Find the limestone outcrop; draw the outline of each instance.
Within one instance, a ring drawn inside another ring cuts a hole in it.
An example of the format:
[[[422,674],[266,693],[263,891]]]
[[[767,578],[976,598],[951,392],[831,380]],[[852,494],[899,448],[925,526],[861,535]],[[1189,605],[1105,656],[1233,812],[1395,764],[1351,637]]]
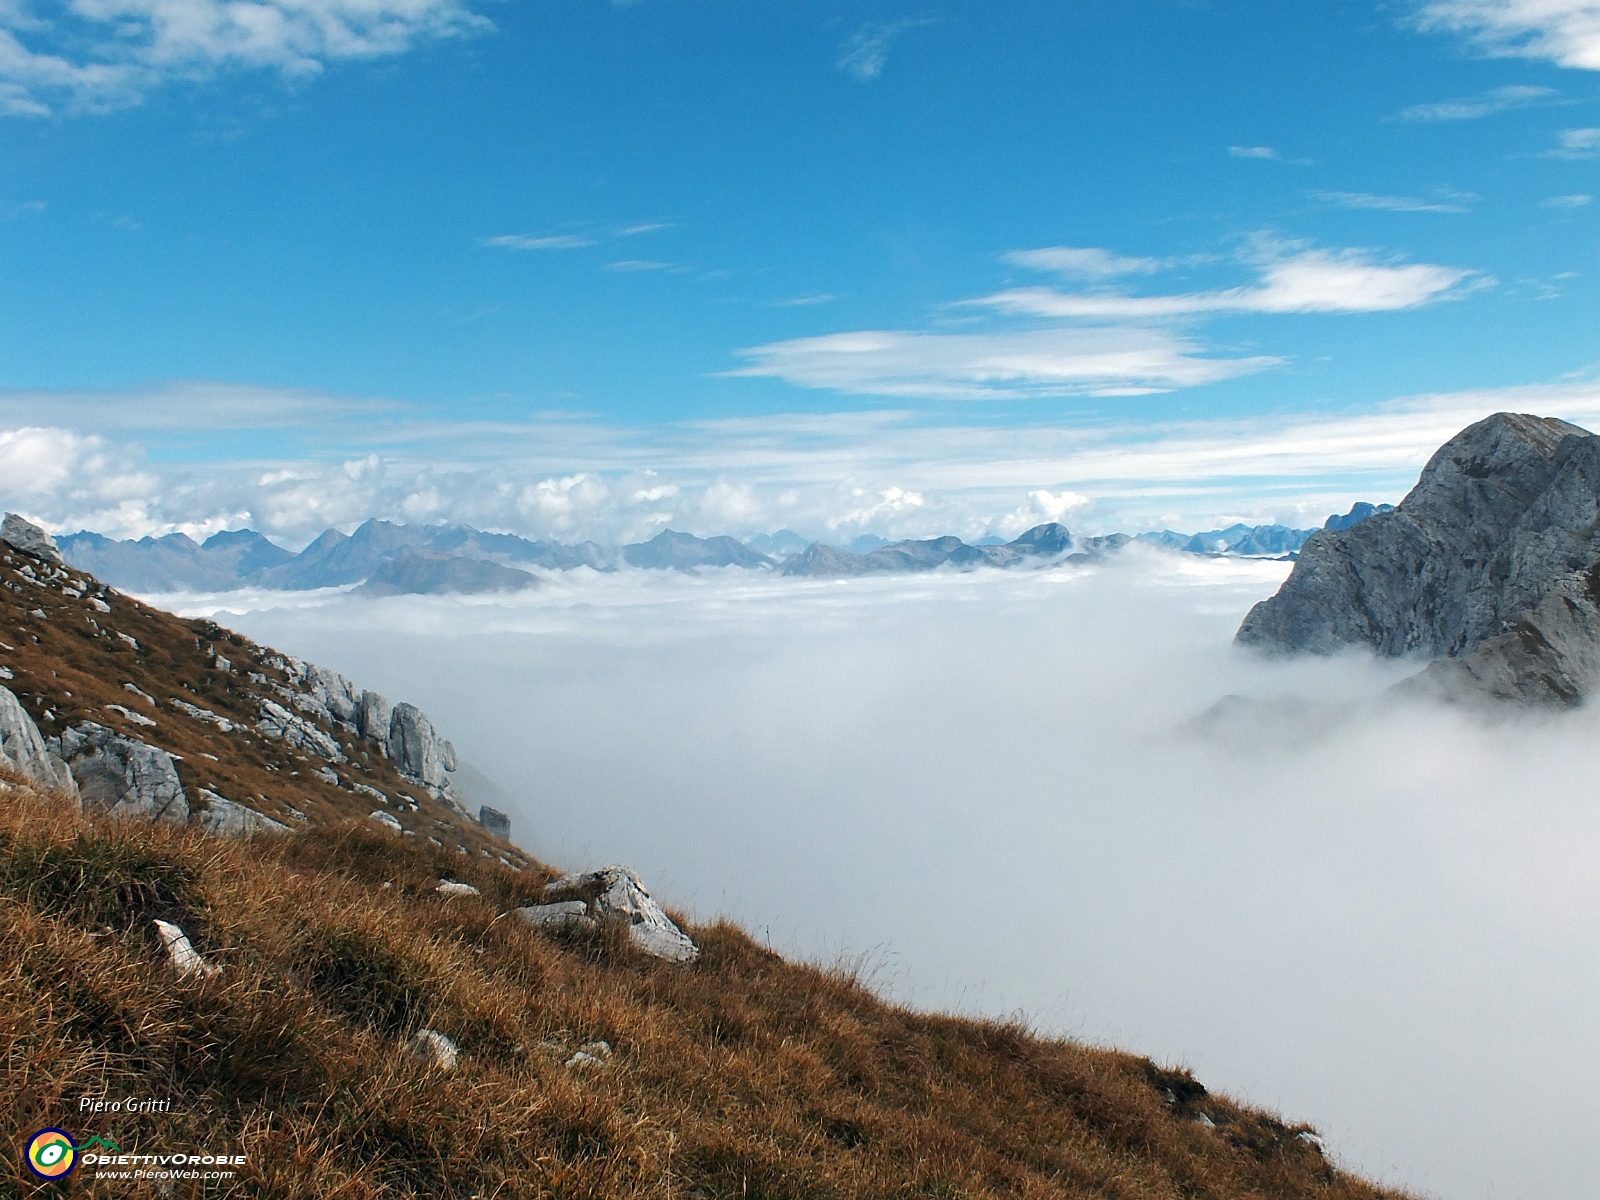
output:
[[[389,756],[403,774],[431,788],[444,789],[449,785],[448,773],[456,770],[459,764],[453,744],[442,737],[424,713],[414,705],[402,702],[393,706],[389,730],[388,747]]]
[[[13,692],[0,686],[0,764],[44,787],[61,790],[71,795],[77,795],[77,785],[65,764],[49,747],[34,721]]]
[[[546,904],[517,911],[534,924],[574,922],[579,917],[598,923],[618,920],[626,925],[633,945],[647,954],[673,962],[688,962],[698,958],[698,948],[677,926],[646,890],[637,874],[625,866],[614,864],[593,872],[565,876],[546,886],[545,893]],[[560,901],[584,903],[584,913],[565,905],[560,915],[547,912]]]
[[[85,810],[106,812],[117,818],[138,818],[177,824],[187,823],[191,811],[171,754],[87,720],[64,731],[59,739],[51,739],[51,748],[69,767]]]
[[[7,512],[0,524],[0,540],[27,555],[58,565],[64,565],[63,557],[55,541],[46,531],[17,514]]]
[[[1559,419],[1500,412],[1463,430],[1433,454],[1412,491],[1393,512],[1375,512],[1344,530],[1326,529],[1309,538],[1291,575],[1275,596],[1254,606],[1237,633],[1237,642],[1266,651],[1328,654],[1360,646],[1380,655],[1434,660],[1413,685],[1455,696],[1474,694],[1529,703],[1576,705],[1600,683],[1600,437]]]
[[[291,832],[287,826],[247,806],[236,803],[208,790],[201,789],[199,795],[208,806],[194,815],[196,823],[207,832],[217,836],[247,839],[260,834],[283,834]]]

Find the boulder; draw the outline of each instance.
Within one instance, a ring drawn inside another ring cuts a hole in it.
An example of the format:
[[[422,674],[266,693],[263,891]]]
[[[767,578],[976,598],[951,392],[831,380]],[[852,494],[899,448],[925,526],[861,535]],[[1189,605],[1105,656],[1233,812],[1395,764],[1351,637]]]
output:
[[[477,896],[481,894],[475,886],[457,881],[446,880],[439,883],[436,890],[439,894],[447,896]]]
[[[400,821],[392,815],[381,810],[376,810],[369,814],[369,818],[388,828],[393,832],[398,833],[403,832],[403,827]]]
[[[441,737],[426,715],[417,706],[402,702],[393,706],[389,732],[389,755],[402,774],[432,788],[444,789],[449,782],[447,773],[456,770],[458,763],[453,745]]]
[[[195,814],[195,820],[205,831],[217,836],[248,839],[258,834],[277,834],[290,832],[289,827],[246,806],[236,803],[202,788],[199,794],[208,807]]]
[[[403,1047],[402,1056],[409,1063],[426,1069],[453,1070],[457,1064],[458,1050],[452,1041],[442,1033],[431,1029],[421,1029]]]
[[[393,707],[386,697],[369,690],[362,693],[360,706],[356,720],[357,729],[362,736],[379,744],[387,756]]]
[[[313,664],[306,664],[305,680],[308,687],[320,704],[332,717],[358,727],[363,695],[348,678],[330,669]]]
[[[0,764],[31,780],[42,787],[61,790],[72,796],[77,795],[77,785],[65,763],[51,751],[36,724],[13,692],[0,686]]]
[[[15,549],[33,557],[60,565],[66,565],[55,541],[46,531],[17,514],[7,512],[0,524],[0,539]]]
[[[585,901],[575,900],[523,907],[515,910],[519,917],[538,928],[593,928],[596,923],[588,914],[589,905]]]
[[[191,811],[170,753],[86,720],[64,731],[59,740],[59,755],[68,765],[86,811],[102,811],[119,818],[134,817],[176,824],[187,823]]]
[[[509,841],[511,836],[511,821],[509,816],[502,811],[483,804],[479,809],[478,822],[487,832],[503,840]]]
[[[546,906],[555,901],[584,901],[587,917],[597,922],[619,921],[627,925],[631,940],[637,949],[653,956],[674,962],[690,962],[698,957],[698,949],[649,895],[637,874],[625,866],[614,864],[594,872],[566,876],[551,883],[545,888]]]
[[[1477,695],[1537,704],[1576,705],[1600,683],[1600,438],[1562,420],[1500,412],[1467,428],[1434,453],[1415,486],[1394,511],[1373,513],[1344,530],[1319,530],[1305,543],[1294,570],[1275,596],[1254,606],[1237,633],[1238,643],[1266,651],[1328,654],[1356,646],[1383,655],[1436,660],[1413,685],[1452,696]]]

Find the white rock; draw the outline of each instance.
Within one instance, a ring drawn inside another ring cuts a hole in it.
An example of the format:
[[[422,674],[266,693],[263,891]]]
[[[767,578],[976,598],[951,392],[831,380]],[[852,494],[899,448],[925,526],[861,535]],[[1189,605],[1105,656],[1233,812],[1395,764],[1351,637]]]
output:
[[[656,957],[675,962],[688,962],[698,958],[698,949],[649,895],[637,874],[623,865],[614,864],[592,873],[566,876],[548,885],[545,892],[547,900],[581,899],[587,902],[589,916],[598,921],[617,919],[627,923],[631,940],[637,948]]]
[[[458,1055],[457,1048],[449,1038],[435,1030],[422,1029],[407,1042],[402,1052],[405,1059],[423,1067],[449,1071],[455,1068]]]
[[[566,1067],[581,1068],[606,1065],[612,1054],[611,1046],[603,1040],[582,1045],[565,1063]]]
[[[432,788],[445,788],[449,782],[447,773],[456,768],[457,762],[453,746],[442,738],[424,713],[414,705],[402,703],[394,705],[391,714],[388,744],[390,756],[402,774],[415,779]]]
[[[58,741],[60,756],[70,768],[85,808],[102,810],[117,818],[134,817],[181,825],[189,820],[189,806],[171,754],[139,740],[115,732],[87,720],[64,731]]]
[[[1216,1128],[1215,1122],[1204,1112],[1200,1112],[1195,1119],[1195,1123],[1207,1130],[1212,1130]]]
[[[386,812],[378,810],[369,814],[370,818],[398,833],[403,832],[403,827],[397,818]]]
[[[451,896],[477,896],[481,894],[477,888],[469,884],[455,881],[441,881],[436,889],[440,894]]]
[[[287,826],[251,808],[236,803],[202,788],[199,795],[208,803],[208,808],[196,815],[197,823],[207,832],[217,836],[248,839],[258,834],[275,834],[292,832]]]
[[[351,786],[357,793],[368,795],[386,805],[390,803],[389,797],[382,791],[369,785],[358,782],[352,781]]]
[[[276,740],[282,740],[289,745],[331,761],[343,763],[347,760],[335,740],[309,721],[270,700],[260,699],[262,715],[258,728],[263,735]]]
[[[23,553],[58,564],[65,564],[59,549],[52,537],[46,531],[17,514],[7,512],[0,526],[0,539]]]
[[[117,631],[116,637],[130,646],[135,650],[139,650],[139,644],[136,639],[129,635]]]
[[[339,787],[339,778],[337,774],[329,768],[324,767],[316,769],[312,773],[314,777],[331,786]]]
[[[172,965],[180,978],[207,978],[220,974],[223,968],[208,963],[195,951],[181,928],[173,924],[160,920],[154,920],[155,925],[169,954]]]
[[[0,764],[32,780],[43,787],[59,789],[75,796],[78,790],[76,783],[67,767],[50,749],[35,723],[13,692],[0,686]]]
[[[103,614],[109,614],[111,610],[110,606],[105,601],[98,598],[90,598],[87,602],[92,609]]]
[[[349,679],[331,669],[308,663],[305,672],[306,683],[318,700],[333,717],[353,725],[357,724],[361,708],[362,694]]]
[[[178,709],[197,719],[209,721],[217,725],[223,733],[231,732],[234,727],[233,723],[210,710],[205,709],[175,697],[171,697],[168,702]]]
[[[1311,1131],[1301,1131],[1296,1136],[1298,1140],[1316,1149],[1321,1156],[1325,1158],[1329,1157],[1325,1141],[1318,1135]]]
[[[515,910],[519,916],[536,927],[593,927],[596,923],[588,914],[588,905],[581,900],[560,902],[519,908]]]
[[[154,727],[158,725],[156,721],[139,713],[134,712],[122,705],[114,704],[109,704],[105,706],[108,711],[114,712],[136,725],[144,727]]]

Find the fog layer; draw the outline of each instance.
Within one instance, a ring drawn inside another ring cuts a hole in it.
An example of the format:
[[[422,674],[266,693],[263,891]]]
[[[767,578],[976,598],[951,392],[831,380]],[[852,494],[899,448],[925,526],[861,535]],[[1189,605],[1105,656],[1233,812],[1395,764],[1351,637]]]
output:
[[[1190,1065],[1206,1084],[1316,1124],[1346,1167],[1440,1196],[1502,1200],[1585,1200],[1600,1175],[1600,956],[1600,717],[1489,722],[1465,712],[1370,703],[1409,668],[1359,658],[1271,665],[1233,651],[1229,638],[1250,604],[1275,590],[1288,566],[1149,553],[1106,568],[818,582],[739,574],[569,573],[519,597],[353,599],[344,595],[161,598],[424,707],[468,759],[517,795],[516,840],[563,868],[628,861],[667,903],[704,919],[725,912],[783,951],[819,959],[861,954],[898,999],[971,1013],[1024,1014],[1036,1026]],[[1188,722],[1227,693],[1270,702],[1197,734]]]

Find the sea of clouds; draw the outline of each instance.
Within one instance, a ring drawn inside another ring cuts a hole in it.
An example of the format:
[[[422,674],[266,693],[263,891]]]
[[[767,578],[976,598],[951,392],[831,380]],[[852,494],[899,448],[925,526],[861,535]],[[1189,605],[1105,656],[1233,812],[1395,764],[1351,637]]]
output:
[[[1250,604],[1274,591],[1289,565],[1134,551],[1106,567],[817,582],[739,572],[552,575],[538,591],[514,596],[363,599],[340,593],[158,597],[184,613],[202,613],[425,709],[473,763],[513,792],[517,841],[562,868],[629,862],[668,904],[702,919],[726,913],[787,954],[862,964],[878,986],[906,1002],[976,1014],[1023,1014],[1035,1027],[1190,1065],[1206,1084],[1317,1125],[1344,1166],[1432,1196],[1494,1200],[1585,1200],[1599,1175],[1600,965],[1600,715],[1491,720],[1464,710],[1385,703],[1383,692],[1415,667],[1362,657],[1271,664],[1232,649],[1230,636]],[[1227,694],[1261,702],[1196,726],[1194,719]]]

